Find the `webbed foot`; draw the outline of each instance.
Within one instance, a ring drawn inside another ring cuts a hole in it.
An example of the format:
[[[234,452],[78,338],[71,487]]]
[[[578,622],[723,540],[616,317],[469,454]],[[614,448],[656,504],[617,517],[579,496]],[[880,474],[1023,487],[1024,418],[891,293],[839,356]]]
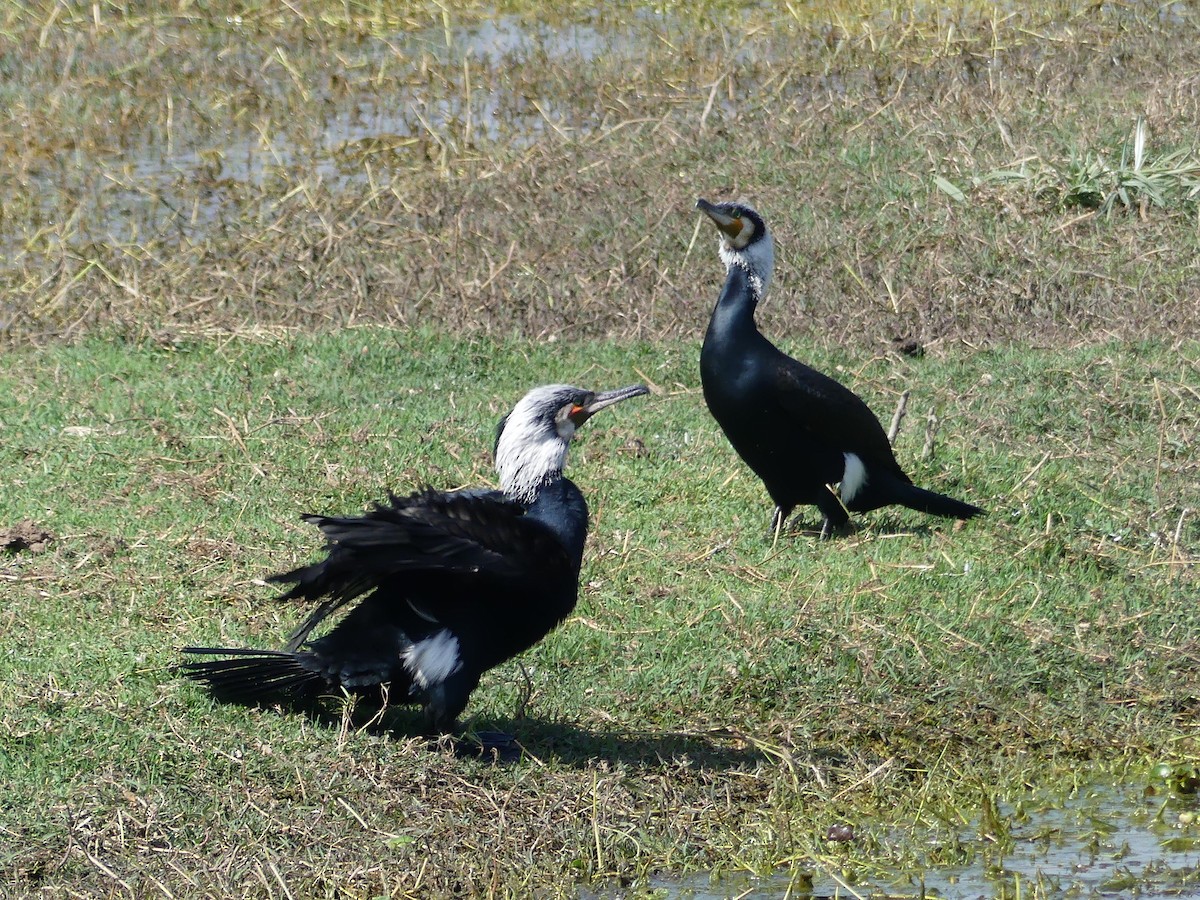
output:
[[[498,763],[510,763],[519,761],[524,754],[524,749],[513,735],[497,731],[479,731],[468,733],[454,740],[454,752],[457,757],[476,757]]]

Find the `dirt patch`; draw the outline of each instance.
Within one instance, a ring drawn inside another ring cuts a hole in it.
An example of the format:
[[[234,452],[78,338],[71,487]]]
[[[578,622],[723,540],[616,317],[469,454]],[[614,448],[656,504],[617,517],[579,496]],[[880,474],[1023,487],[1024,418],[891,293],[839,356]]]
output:
[[[40,527],[30,520],[24,520],[10,527],[0,528],[0,549],[13,553],[26,551],[34,553],[40,553],[47,549],[48,545],[57,538],[50,532]]]

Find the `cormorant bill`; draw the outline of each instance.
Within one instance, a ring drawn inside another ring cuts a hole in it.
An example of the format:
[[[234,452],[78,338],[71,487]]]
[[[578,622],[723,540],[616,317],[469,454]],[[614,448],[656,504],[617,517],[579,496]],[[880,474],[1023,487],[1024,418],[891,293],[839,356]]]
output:
[[[404,498],[393,495],[364,515],[351,517],[303,516],[325,534],[325,559],[273,577],[272,581],[293,586],[279,598],[318,604],[281,650],[186,647],[184,653],[218,655],[225,658],[182,663],[182,674],[205,683],[218,700],[249,704],[306,706],[325,694],[340,692],[385,694],[392,701],[421,704],[428,733],[450,733],[483,673],[534,645],[574,609],[589,514],[583,493],[562,472],[575,429],[605,407],[650,392],[641,384],[599,394],[565,384],[533,388],[499,424],[494,458],[502,489],[438,492],[427,488]],[[326,635],[310,640],[311,631],[339,608],[356,601],[356,605]]]
[[[713,203],[699,198],[697,206],[721,231],[719,252],[728,274],[713,311],[701,351],[700,365],[703,393],[710,411],[741,458],[761,478],[775,505],[770,528],[777,536],[786,518],[797,505],[817,505],[824,517],[820,535],[825,539],[848,522],[848,511],[863,512],[894,503],[937,516],[965,519],[984,513],[979,507],[915,486],[900,467],[880,422],[858,396],[835,380],[784,354],[759,332],[754,320],[755,309],[769,286],[774,266],[773,239],[761,216],[747,204]],[[828,486],[838,482],[840,498]]]

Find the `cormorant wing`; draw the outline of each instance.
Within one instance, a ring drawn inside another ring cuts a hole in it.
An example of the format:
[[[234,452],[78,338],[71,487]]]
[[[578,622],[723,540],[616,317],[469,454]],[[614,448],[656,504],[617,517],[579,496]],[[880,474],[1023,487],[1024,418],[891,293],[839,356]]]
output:
[[[781,353],[775,372],[778,400],[786,412],[796,417],[817,438],[844,452],[853,452],[898,468],[884,429],[878,419],[862,399],[838,381]]]
[[[272,582],[295,584],[280,599],[324,600],[289,639],[288,649],[296,649],[319,622],[343,605],[397,576],[429,577],[441,574],[457,579],[478,577],[481,581],[514,578],[534,572],[571,568],[566,549],[549,528],[525,515],[525,507],[495,491],[472,490],[442,493],[427,489],[406,497],[393,496],[362,516],[348,517],[304,516],[305,520],[317,525],[327,538],[327,557],[322,561],[271,577]],[[432,619],[430,611],[417,610],[419,614]]]

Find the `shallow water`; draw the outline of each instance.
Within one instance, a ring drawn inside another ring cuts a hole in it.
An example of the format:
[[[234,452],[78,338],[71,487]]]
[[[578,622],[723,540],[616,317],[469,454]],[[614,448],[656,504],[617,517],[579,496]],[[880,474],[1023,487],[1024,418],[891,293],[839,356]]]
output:
[[[482,22],[371,38],[344,53],[356,65],[406,73],[399,88],[379,93],[368,79],[342,79],[353,88],[334,97],[318,82],[307,85],[315,97],[312,120],[276,124],[269,130],[255,128],[249,116],[245,125],[221,133],[177,127],[167,136],[152,129],[132,136],[114,153],[60,159],[22,174],[27,201],[41,212],[37,240],[27,243],[28,234],[1,234],[0,247],[11,254],[45,251],[44,241],[54,242],[54,225],[73,214],[86,225],[88,241],[131,246],[162,235],[198,240],[228,220],[269,213],[271,198],[286,194],[298,185],[318,183],[334,192],[369,182],[374,169],[429,165],[445,146],[490,144],[523,150],[554,129],[579,137],[597,124],[585,99],[531,94],[527,83],[509,84],[501,74],[518,65],[532,71],[551,65],[583,66],[602,56],[606,61],[635,57],[649,38],[626,25],[548,24],[509,14]]]
[[[431,29],[416,35],[402,35],[400,39],[422,45],[448,63],[459,63],[466,58],[498,66],[513,59],[590,60],[629,45],[627,36],[580,23],[570,22],[555,26],[506,13],[480,23],[453,27],[447,30]]]
[[[1200,896],[1200,824],[1191,823],[1198,805],[1195,795],[1168,794],[1143,781],[1093,786],[1064,797],[1032,795],[997,808],[995,835],[984,835],[978,822],[954,834],[882,828],[874,836],[883,845],[917,844],[927,866],[912,873],[882,870],[850,884],[817,864],[804,871],[757,877],[740,873],[716,879],[704,874],[684,878],[656,877],[649,884],[663,900],[714,900],[718,898],[918,898],[991,898],[1046,897],[1083,898],[1119,896],[1170,898]],[[949,857],[961,860],[950,865],[933,865],[932,860]]]
[[[197,241],[217,229],[270,215],[272,199],[319,184],[326,190],[356,187],[379,178],[381,171],[421,167],[474,146],[490,145],[520,152],[550,135],[584,136],[611,125],[592,91],[578,92],[540,75],[551,70],[599,70],[595,85],[606,85],[613,73],[642,71],[652,60],[690,54],[678,37],[697,31],[661,6],[613,15],[599,4],[584,21],[550,23],[531,16],[499,14],[480,22],[435,24],[412,31],[362,36],[334,35],[328,77],[310,74],[303,87],[312,100],[302,117],[269,112],[286,109],[291,79],[284,68],[259,57],[264,47],[243,34],[237,16],[214,26],[207,52],[246,75],[228,85],[231,98],[250,90],[261,110],[226,118],[183,115],[173,128],[158,120],[131,129],[107,149],[30,163],[20,174],[21,191],[0,190],[0,206],[6,206],[14,228],[0,231],[0,250],[13,256],[57,250],[64,235],[90,243],[139,246],[156,237]],[[679,97],[707,98],[715,116],[736,114],[737,106],[755,93],[755,78],[779,74],[755,70],[754,61],[790,59],[799,40],[830,56],[810,77],[791,75],[776,86],[781,105],[797,93],[839,97],[858,79],[874,83],[873,72],[834,60],[841,28],[818,23],[813,30],[723,37],[722,47],[708,46],[715,66],[703,69],[702,79],[736,71],[721,91],[708,83],[669,86]],[[920,6],[877,10],[878,30],[928,13]],[[1172,1],[1155,7],[1163,27],[1187,25],[1189,5]],[[1138,15],[1143,4],[1103,4],[1099,7],[1107,16]],[[1006,14],[1021,16],[1022,5],[1000,4]],[[13,209],[29,211],[21,232]],[[258,72],[272,73],[260,83]]]

